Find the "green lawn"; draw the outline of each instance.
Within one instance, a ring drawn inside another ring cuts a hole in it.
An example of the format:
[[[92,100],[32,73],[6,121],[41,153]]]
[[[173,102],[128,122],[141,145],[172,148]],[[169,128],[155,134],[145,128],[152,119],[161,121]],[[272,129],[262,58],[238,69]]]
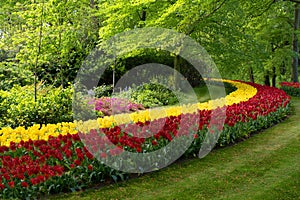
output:
[[[260,133],[255,135],[247,140],[238,144],[224,148],[215,150],[203,159],[192,159],[175,163],[168,167],[160,171],[148,174],[141,177],[117,184],[75,193],[55,196],[51,196],[52,199],[147,199],[238,199],[300,199],[300,107],[300,98],[293,100],[294,110],[292,115],[285,121]]]
[[[211,100],[211,96],[213,96],[215,99],[224,97],[226,94],[226,92],[223,87],[222,87],[215,85],[209,85],[209,91],[207,86],[200,86],[193,88],[194,92],[194,94],[191,93],[193,92],[188,93],[184,93],[183,96],[184,103],[189,103],[196,99],[193,99],[194,96],[192,95],[196,94],[197,99],[197,102],[206,102],[210,100]],[[208,92],[212,92],[214,94],[212,95]]]
[[[223,93],[224,94],[228,95],[230,93],[226,93],[225,89],[226,88],[215,85],[210,85],[208,90],[207,86],[197,87],[194,88],[194,91],[197,96],[199,102],[205,102],[211,99],[211,94],[208,92],[212,92],[215,99],[224,97]]]

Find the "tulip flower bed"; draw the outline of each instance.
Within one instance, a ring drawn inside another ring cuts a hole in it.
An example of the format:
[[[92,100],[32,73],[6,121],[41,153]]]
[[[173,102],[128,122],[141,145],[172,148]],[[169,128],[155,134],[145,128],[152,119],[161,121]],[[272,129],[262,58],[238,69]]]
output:
[[[281,82],[283,83],[280,83],[282,91],[283,90],[289,95],[297,97],[300,97],[300,83],[294,83],[286,82]]]
[[[76,132],[74,123],[64,123],[56,125],[34,126],[26,130],[22,128],[13,129],[5,128],[0,131],[1,136],[0,159],[1,166],[0,193],[1,198],[33,198],[45,194],[80,190],[95,184],[111,180],[124,180],[128,175],[108,167],[94,157],[89,151],[98,152],[102,139],[108,139],[118,147],[108,152],[102,152],[99,156],[103,158],[120,154],[124,151],[141,153],[154,151],[161,148],[170,142],[176,137],[183,137],[187,134],[193,134],[194,140],[184,155],[189,156],[196,155],[200,148],[207,131],[213,109],[219,110],[208,103],[197,105],[195,113],[195,108],[188,110],[188,108],[182,113],[169,109],[166,116],[158,115],[149,121],[146,111],[140,111],[144,118],[139,118],[137,113],[128,114],[132,117],[136,117],[133,124],[119,123],[110,123],[116,119],[112,116],[103,118],[97,123],[103,123],[101,129],[88,128],[86,133]],[[222,131],[217,145],[222,146],[235,142],[242,138],[248,137],[251,133],[274,124],[286,117],[289,111],[290,98],[284,91],[271,87],[237,81],[231,81],[231,83],[241,87],[229,95],[226,102],[226,116],[224,128],[214,131]],[[146,131],[154,133],[151,137],[145,138],[136,137]],[[179,125],[182,119],[192,122],[196,119],[197,124],[187,123]],[[159,131],[155,133],[155,127],[164,127]],[[207,134],[215,134],[213,129]],[[90,146],[83,146],[87,142]]]

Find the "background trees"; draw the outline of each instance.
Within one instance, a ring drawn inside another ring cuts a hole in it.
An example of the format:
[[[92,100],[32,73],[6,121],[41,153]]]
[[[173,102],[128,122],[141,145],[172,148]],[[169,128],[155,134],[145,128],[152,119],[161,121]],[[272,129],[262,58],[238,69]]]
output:
[[[94,19],[95,8],[91,2],[87,0],[83,1],[70,1],[66,0],[62,1],[54,0],[47,1],[41,0],[35,1],[27,1],[23,3],[18,2],[14,3],[10,3],[7,7],[3,6],[1,14],[3,22],[1,28],[3,35],[1,39],[1,49],[6,52],[13,52],[13,55],[5,61],[18,63],[21,68],[29,69],[36,72],[39,79],[51,83],[64,86],[76,76],[76,71],[80,66],[82,61],[92,48],[94,48],[98,38],[98,27]],[[10,14],[6,17],[4,17],[8,13]]]
[[[137,28],[148,27],[163,27],[177,30],[190,36],[206,49],[213,58],[224,78],[249,80],[276,86],[276,81],[289,80],[298,81],[298,68],[296,64],[298,59],[297,41],[298,37],[297,22],[298,3],[292,0],[288,1],[280,0],[257,0],[253,1],[223,0],[167,0],[161,1],[147,0],[139,1],[133,0],[129,1],[121,0],[105,1],[90,0],[74,1],[66,0],[60,1],[56,0],[14,1],[3,0],[0,9],[0,66],[9,66],[13,65],[20,69],[24,69],[36,73],[38,81],[42,81],[59,86],[65,87],[75,78],[77,71],[85,58],[94,47],[118,33]],[[137,60],[141,62],[152,60],[173,66],[178,70],[185,71],[186,63],[179,57],[155,50],[137,52],[133,52],[116,59],[114,66],[106,74],[102,82],[112,82],[112,72],[117,80],[126,70],[131,68]]]

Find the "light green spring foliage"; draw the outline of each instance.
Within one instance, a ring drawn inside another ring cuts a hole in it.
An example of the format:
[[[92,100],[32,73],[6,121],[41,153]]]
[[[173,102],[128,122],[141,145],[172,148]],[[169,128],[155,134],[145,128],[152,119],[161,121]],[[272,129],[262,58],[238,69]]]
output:
[[[79,1],[37,0],[35,1],[11,1],[3,2],[3,7],[1,7],[0,17],[1,21],[0,30],[3,30],[3,36],[0,41],[0,48],[8,52],[13,52],[10,58],[24,67],[33,70],[38,56],[38,74],[49,73],[61,73],[78,69],[81,62],[95,44],[98,38],[97,30],[99,27],[97,23],[93,18],[95,9],[88,0]],[[40,51],[37,50],[40,44]]]
[[[256,77],[261,81],[264,74],[269,73],[274,65],[276,68],[276,74],[283,79],[288,77],[291,58],[291,46],[293,29],[292,25],[293,15],[293,3],[281,1],[248,1],[228,0],[224,1],[198,0],[169,0],[155,1],[151,0],[137,1],[126,1],[117,0],[113,1],[105,1],[100,6],[100,12],[104,19],[99,32],[101,40],[109,38],[118,33],[140,27],[161,27],[173,29],[186,34],[192,37],[196,40],[210,53],[220,70],[223,77],[230,78],[237,78],[249,80],[249,67],[252,67]],[[146,20],[142,22],[141,17],[143,10],[146,12]]]
[[[52,67],[54,71],[67,71],[76,70],[92,48],[119,33],[137,28],[150,27],[160,27],[172,29],[190,36],[205,48],[215,61],[223,77],[249,80],[249,68],[252,67],[256,78],[259,82],[266,73],[270,73],[275,65],[277,76],[285,80],[290,74],[290,64],[292,55],[291,48],[293,29],[293,3],[289,1],[255,0],[240,1],[236,0],[133,0],[66,0],[62,1],[52,0],[43,2],[43,0],[29,1],[3,0],[0,9],[0,28],[2,37],[0,37],[0,48],[11,53],[10,57],[29,68],[33,66],[37,56],[40,27],[40,20],[43,20],[43,29],[41,49],[39,57],[39,64],[41,68]],[[134,56],[138,51],[124,57]],[[44,7],[44,13],[42,17],[42,7]]]

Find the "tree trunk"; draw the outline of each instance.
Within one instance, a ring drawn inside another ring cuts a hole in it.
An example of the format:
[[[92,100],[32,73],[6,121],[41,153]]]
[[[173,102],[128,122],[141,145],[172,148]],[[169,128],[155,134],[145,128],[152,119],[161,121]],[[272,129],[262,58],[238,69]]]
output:
[[[266,86],[270,86],[270,78],[269,74],[266,74],[264,77],[264,82]]]
[[[272,79],[272,86],[275,87],[276,87],[276,69],[274,65],[272,69],[273,70]]]
[[[115,71],[117,63],[116,58],[114,58],[114,61],[113,72],[112,76],[113,75],[112,77],[112,80],[113,84],[112,82],[113,88],[114,91],[115,83]]]
[[[34,72],[34,100],[36,103],[37,99],[37,71],[39,59],[39,57],[41,50],[42,43],[43,31],[43,22],[44,6],[44,0],[42,3],[42,11],[40,21],[40,27],[39,36],[38,47],[36,59],[35,63]]]
[[[94,24],[94,30],[98,30],[100,27],[100,23],[97,17],[93,15],[92,17],[91,17]],[[97,12],[98,10],[98,8],[94,0],[90,0],[90,6],[91,8],[96,10]]]
[[[58,55],[59,55],[58,57],[58,61],[60,69],[61,86],[63,90],[64,87],[64,81],[63,68],[61,60],[62,59],[59,51]],[[59,33],[59,50],[60,52],[61,50],[61,38],[62,40],[61,36],[62,32],[61,30]]]
[[[283,61],[280,67],[280,73],[281,75],[285,75],[286,73],[286,69],[285,62]]]
[[[90,4],[91,8],[94,8],[95,6],[95,1],[94,0],[90,0]]]
[[[296,3],[295,5],[294,22],[294,26],[293,43],[293,50],[295,55],[293,56],[292,65],[292,78],[291,76],[292,82],[299,82],[298,77],[298,52],[299,54],[298,40],[297,33],[296,33],[299,28],[300,14],[299,3]]]
[[[146,10],[147,9],[143,8],[141,17],[141,21],[146,21]]]
[[[253,71],[253,69],[250,65],[249,70],[249,74],[250,82],[255,83]]]

